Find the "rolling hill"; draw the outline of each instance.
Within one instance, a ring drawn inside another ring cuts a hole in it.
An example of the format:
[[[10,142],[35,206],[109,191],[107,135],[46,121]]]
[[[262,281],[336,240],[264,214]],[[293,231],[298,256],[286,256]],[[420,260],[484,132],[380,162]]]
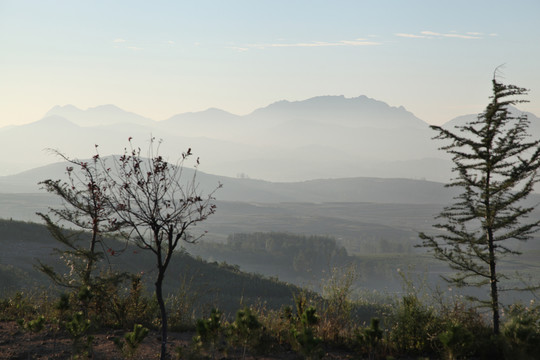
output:
[[[439,204],[446,203],[455,195],[454,191],[447,188],[441,183],[423,180],[363,177],[347,178],[332,178],[293,182],[274,182],[245,178],[237,178],[213,175],[198,171],[197,179],[200,184],[200,188],[210,191],[219,184],[223,184],[223,188],[218,191],[217,198],[222,201],[278,203],[283,202],[303,202],[314,203],[337,202],[360,202],[422,204]],[[46,179],[61,179],[65,177],[66,162],[58,162],[22,172],[18,174],[0,177],[0,193],[43,193],[38,183]],[[186,168],[186,176],[190,177],[192,169]]]

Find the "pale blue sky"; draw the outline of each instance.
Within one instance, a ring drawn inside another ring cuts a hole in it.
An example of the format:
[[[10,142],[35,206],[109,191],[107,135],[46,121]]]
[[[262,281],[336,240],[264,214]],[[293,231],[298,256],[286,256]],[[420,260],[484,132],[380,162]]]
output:
[[[540,116],[540,0],[490,1],[381,0],[365,1],[320,0],[110,1],[0,0],[0,126],[36,121],[55,105],[72,104],[83,109],[104,104],[112,104],[159,121],[181,112],[204,110],[212,106],[241,115],[279,100],[300,100],[321,95],[369,96],[395,106],[403,106],[426,122],[440,124],[458,115],[480,112],[487,102],[494,68],[505,62],[504,81],[531,89],[528,105],[521,107]]]

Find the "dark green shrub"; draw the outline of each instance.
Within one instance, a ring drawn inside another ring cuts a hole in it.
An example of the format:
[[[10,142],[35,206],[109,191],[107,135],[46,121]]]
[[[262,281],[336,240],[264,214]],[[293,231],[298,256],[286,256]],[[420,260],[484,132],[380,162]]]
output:
[[[473,347],[475,338],[471,332],[462,324],[457,323],[449,325],[446,330],[440,333],[438,337],[445,349],[449,360],[463,359],[469,357],[473,351]]]
[[[2,320],[16,320],[20,319],[25,318],[36,312],[36,305],[34,299],[26,293],[21,292],[17,292],[12,296],[4,300],[0,303],[2,314]]]
[[[322,346],[321,348],[322,339],[316,336],[314,327],[319,323],[319,318],[316,312],[316,307],[310,306],[305,308],[300,315],[300,322],[297,327],[292,327],[291,332],[296,343],[297,350],[308,359],[318,359],[322,357],[323,353]],[[298,304],[298,310],[302,309],[302,304]]]
[[[437,335],[442,327],[440,320],[436,316],[434,309],[427,307],[414,295],[405,295],[397,306],[394,316],[394,325],[391,330],[390,338],[393,345],[399,353],[414,355],[418,355],[431,353],[435,350],[434,342],[438,341]]]
[[[45,323],[45,317],[42,315],[40,315],[35,318],[30,320],[21,319],[17,320],[18,325],[24,330],[36,333],[41,331],[44,327]]]
[[[246,308],[237,311],[235,320],[231,327],[231,339],[234,344],[242,347],[242,359],[245,359],[247,348],[257,349],[261,339],[262,326],[257,317],[247,306]]]
[[[64,327],[72,339],[72,343],[74,355],[76,358],[81,357],[87,357],[91,355],[93,336],[89,335],[89,331],[91,327],[91,321],[87,319],[82,311],[74,313],[69,321],[65,322]]]
[[[376,318],[371,319],[370,327],[360,328],[355,331],[356,340],[360,348],[360,352],[363,354],[367,354],[369,359],[377,358],[381,350],[383,334],[383,330],[380,327],[380,319]]]
[[[196,330],[197,334],[193,340],[193,347],[200,349],[205,349],[210,352],[212,360],[214,359],[218,351],[226,350],[224,342],[225,336],[225,327],[222,321],[222,312],[216,309],[212,309],[209,319],[198,319],[196,323]]]
[[[507,344],[506,354],[514,359],[537,359],[540,353],[540,313],[538,308],[529,309],[521,305],[514,305],[509,309],[508,316],[508,320],[503,324],[502,332]]]
[[[62,293],[59,298],[54,305],[55,309],[62,312],[67,311],[70,307],[70,303],[69,294],[66,293]]]
[[[148,335],[149,329],[139,324],[135,324],[132,332],[129,332],[125,334],[123,341],[118,338],[114,338],[113,340],[116,345],[120,350],[124,356],[129,359],[133,358],[138,348],[142,342],[146,337]]]
[[[456,297],[449,303],[442,303],[438,316],[443,325],[439,331],[438,338],[444,351],[444,355],[451,359],[457,359],[475,357],[492,359],[492,350],[498,346],[492,338],[492,330],[483,315],[479,313],[477,308],[471,307],[470,303],[464,302],[462,297]]]

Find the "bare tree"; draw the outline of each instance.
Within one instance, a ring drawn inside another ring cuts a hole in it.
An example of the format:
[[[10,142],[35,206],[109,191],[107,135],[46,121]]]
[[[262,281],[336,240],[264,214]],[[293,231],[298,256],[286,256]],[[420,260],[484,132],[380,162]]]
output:
[[[194,226],[205,220],[216,211],[213,194],[221,185],[214,189],[204,198],[200,191],[196,179],[199,159],[194,160],[194,170],[183,167],[193,156],[190,148],[184,152],[175,164],[168,163],[159,153],[160,141],[151,138],[147,153],[142,156],[140,148],[134,148],[129,137],[130,148],[126,148],[122,156],[99,160],[108,180],[108,200],[110,209],[114,210],[116,222],[121,225],[128,234],[130,240],[142,249],[152,252],[155,256],[157,271],[155,283],[155,291],[161,314],[161,359],[165,359],[167,339],[167,314],[163,294],[163,282],[168,267],[181,242],[195,242],[205,232],[196,235],[191,231]],[[108,165],[108,160],[112,160],[112,165]]]

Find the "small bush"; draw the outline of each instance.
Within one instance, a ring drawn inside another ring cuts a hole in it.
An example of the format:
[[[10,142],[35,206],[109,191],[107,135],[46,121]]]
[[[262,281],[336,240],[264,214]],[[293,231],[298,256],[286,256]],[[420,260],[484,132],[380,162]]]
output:
[[[367,354],[369,359],[373,359],[379,356],[381,352],[382,343],[383,335],[383,331],[380,327],[380,319],[376,318],[371,319],[370,327],[360,328],[355,331],[356,341],[360,349],[359,349],[362,354]]]
[[[90,356],[92,348],[93,337],[89,335],[89,331],[91,327],[91,321],[87,319],[81,310],[73,315],[71,319],[64,324],[64,327],[72,339],[73,352],[75,357],[86,357]]]
[[[319,317],[316,313],[316,307],[310,306],[305,308],[302,313],[299,313],[300,322],[297,326],[292,328],[291,332],[296,343],[296,349],[307,359],[318,359],[323,356],[322,343],[322,339],[316,336],[315,331],[315,327],[319,322]],[[298,308],[303,309],[300,305]]]
[[[242,359],[245,359],[247,348],[256,349],[260,341],[260,334],[262,326],[257,317],[248,306],[242,309],[237,311],[235,320],[230,329],[230,337],[233,344],[242,347]]]
[[[36,303],[33,298],[29,295],[22,292],[17,292],[12,296],[3,300],[0,304],[0,308],[2,316],[2,320],[10,320],[12,321],[27,317],[29,316],[36,315]]]
[[[148,335],[149,329],[139,324],[135,324],[132,332],[129,332],[125,334],[123,341],[118,338],[114,338],[113,340],[116,345],[120,350],[124,356],[129,359],[133,358],[138,348],[142,342],[146,337]]]
[[[42,315],[40,315],[35,318],[31,320],[18,319],[20,320],[16,321],[23,330],[32,332],[36,333],[41,331],[44,327],[45,321],[45,317]]]
[[[471,355],[473,349],[474,341],[475,340],[473,335],[464,325],[456,323],[457,324],[452,324],[444,331],[440,333],[438,337],[445,349],[449,360],[452,360],[466,358]]]
[[[188,278],[185,276],[181,278],[180,285],[176,293],[167,299],[167,305],[170,310],[168,320],[169,328],[173,331],[195,330],[195,319],[196,305],[202,294],[192,286],[194,278],[192,277]]]
[[[438,338],[444,351],[446,357],[450,359],[458,359],[474,357],[482,357],[482,354],[489,353],[493,347],[492,338],[492,330],[485,321],[485,318],[479,313],[477,309],[464,302],[462,297],[457,297],[451,302],[441,304],[441,308],[439,312],[439,318],[443,325],[439,333]]]
[[[112,296],[110,302],[110,323],[113,327],[127,329],[133,328],[135,324],[141,324],[146,327],[152,328],[156,327],[155,320],[159,315],[158,305],[155,297],[146,296],[140,274],[131,275],[129,290],[124,292],[116,291]]]
[[[505,338],[507,345],[506,354],[514,359],[537,359],[540,352],[540,312],[537,307],[531,309],[521,305],[514,305],[509,310],[508,315],[508,319],[504,324],[502,328],[502,334]]]
[[[392,328],[390,337],[397,351],[404,354],[417,355],[432,353],[436,347],[433,343],[438,341],[437,336],[442,326],[441,322],[437,317],[433,308],[427,307],[418,299],[416,295],[405,295],[398,304],[394,318],[395,324]]]
[[[330,277],[323,283],[323,295],[325,300],[324,309],[322,316],[320,330],[321,334],[325,340],[331,340],[335,343],[343,343],[347,337],[351,337],[353,327],[352,312],[355,304],[351,301],[352,287],[357,277],[354,265],[343,268],[332,268]]]
[[[200,350],[204,349],[210,352],[212,360],[216,357],[217,352],[223,351],[226,347],[225,336],[226,325],[222,322],[222,312],[217,309],[212,309],[210,317],[206,319],[198,319],[196,323],[196,330],[197,334],[192,341],[192,347]]]

